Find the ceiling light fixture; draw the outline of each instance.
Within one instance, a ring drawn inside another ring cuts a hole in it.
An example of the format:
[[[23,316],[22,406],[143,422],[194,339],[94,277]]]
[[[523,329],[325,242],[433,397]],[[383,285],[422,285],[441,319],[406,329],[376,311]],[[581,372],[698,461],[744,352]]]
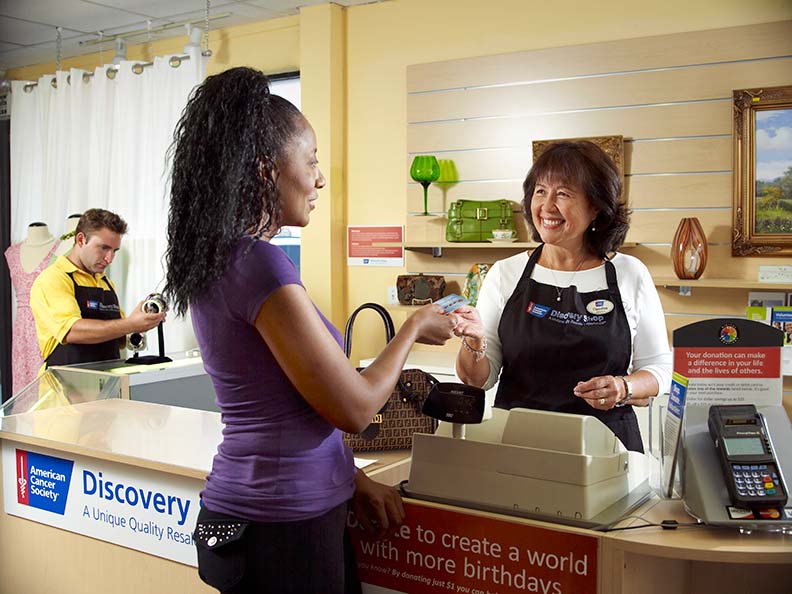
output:
[[[154,27],[141,29],[113,35],[101,35],[97,38],[80,41],[80,45],[89,45],[100,44],[102,41],[113,40],[120,38],[126,39],[143,35],[155,34],[164,31],[180,27],[186,24],[199,24],[203,23],[207,20],[206,16],[201,18],[169,23]],[[212,21],[229,17],[233,14],[230,11],[209,16],[208,20]]]
[[[115,41],[116,49],[116,54],[112,60],[112,64],[117,66],[123,61],[127,60],[127,45],[125,40],[121,38],[117,38]]]
[[[183,52],[188,54],[191,49],[200,49],[203,32],[200,28],[187,24],[185,26],[187,30],[189,38],[189,42],[184,46]]]

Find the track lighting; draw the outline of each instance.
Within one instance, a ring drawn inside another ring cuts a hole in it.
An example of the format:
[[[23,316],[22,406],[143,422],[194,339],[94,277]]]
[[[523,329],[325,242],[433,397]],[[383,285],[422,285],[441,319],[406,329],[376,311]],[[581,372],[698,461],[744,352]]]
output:
[[[127,45],[125,40],[121,38],[116,38],[115,42],[116,48],[116,53],[112,61],[112,65],[119,65],[123,61],[127,60],[126,51],[127,53]]]

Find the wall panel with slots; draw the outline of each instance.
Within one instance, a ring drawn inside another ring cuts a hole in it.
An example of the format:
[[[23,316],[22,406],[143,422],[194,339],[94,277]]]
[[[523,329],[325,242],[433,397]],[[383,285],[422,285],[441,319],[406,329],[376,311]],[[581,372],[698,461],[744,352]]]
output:
[[[697,216],[709,240],[709,260],[703,278],[734,278],[733,288],[693,288],[691,296],[681,297],[677,288],[660,289],[670,330],[690,322],[724,314],[744,316],[748,290],[739,284],[757,281],[758,266],[789,263],[777,258],[732,258],[732,89],[792,84],[792,22],[787,21],[742,27],[471,58],[411,66],[407,70],[407,163],[414,154],[428,153],[455,161],[460,180],[452,185],[431,185],[429,196],[430,217],[407,216],[406,242],[442,242],[447,205],[455,199],[510,199],[519,212],[523,180],[531,164],[532,140],[618,134],[625,137],[625,192],[634,215],[627,240],[633,244],[623,249],[645,261],[655,278],[675,276],[669,257],[670,245],[680,218]],[[515,250],[448,247],[446,243],[439,259],[424,251],[407,254],[409,271],[445,273],[450,281],[464,282],[464,274],[473,262],[491,262]],[[411,181],[406,188],[407,211],[414,216],[422,210],[422,189]],[[524,223],[519,228],[520,241],[530,241]]]

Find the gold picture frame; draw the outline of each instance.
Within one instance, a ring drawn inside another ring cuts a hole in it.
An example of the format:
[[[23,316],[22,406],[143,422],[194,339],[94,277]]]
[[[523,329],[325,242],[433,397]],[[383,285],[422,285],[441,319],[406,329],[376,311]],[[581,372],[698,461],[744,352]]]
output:
[[[620,135],[609,135],[605,136],[566,138],[539,140],[532,141],[533,162],[546,150],[549,145],[559,142],[570,142],[587,141],[596,145],[612,158],[620,174],[623,188],[623,198],[626,197],[626,189],[624,183],[624,138]]]
[[[782,141],[792,130],[792,86],[733,90],[733,219],[732,256],[792,256],[792,149]]]

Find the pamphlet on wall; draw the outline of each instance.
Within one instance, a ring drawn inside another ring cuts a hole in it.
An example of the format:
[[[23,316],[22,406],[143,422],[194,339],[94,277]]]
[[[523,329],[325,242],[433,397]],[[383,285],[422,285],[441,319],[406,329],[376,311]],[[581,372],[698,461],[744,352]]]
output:
[[[784,345],[787,346],[792,345],[792,306],[785,306],[783,307],[773,307],[771,314],[771,325],[784,333]]]
[[[665,496],[669,498],[673,497],[673,490],[674,486],[683,416],[688,383],[688,379],[680,374],[675,372],[672,377],[667,413],[665,419],[663,450],[664,454],[663,464],[665,480]]]
[[[753,291],[749,291],[748,300],[748,306],[755,307],[769,307],[782,306],[786,305],[787,296],[785,292]]]
[[[782,375],[792,375],[792,301],[792,292],[787,295],[788,306],[779,307],[749,306],[746,310],[746,316],[748,320],[760,322],[774,327],[784,332],[784,347],[782,350],[782,359],[781,363]]]
[[[772,307],[756,306],[748,306],[746,310],[746,316],[749,320],[761,322],[766,324],[770,324],[772,315]]]

